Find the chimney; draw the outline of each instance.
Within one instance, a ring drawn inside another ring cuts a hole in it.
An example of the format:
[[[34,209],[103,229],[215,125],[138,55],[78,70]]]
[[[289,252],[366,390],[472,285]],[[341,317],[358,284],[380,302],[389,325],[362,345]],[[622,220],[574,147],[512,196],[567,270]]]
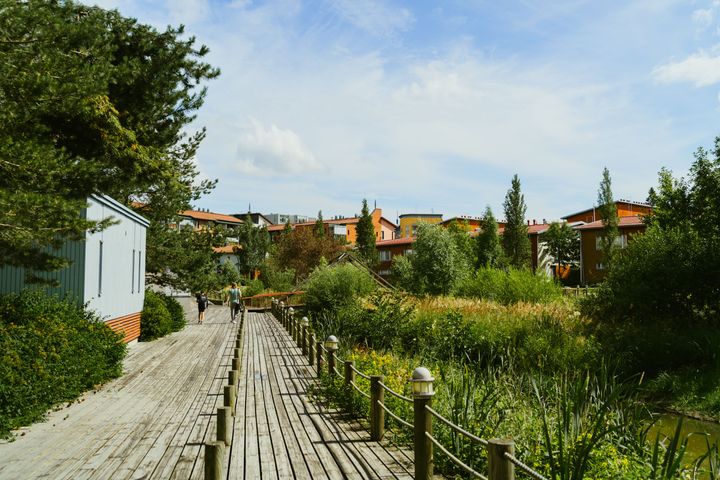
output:
[[[543,224],[547,224],[546,220],[544,217],[542,221]]]
[[[531,222],[528,218],[527,223],[527,225],[530,226]]]
[[[535,219],[533,219],[533,225],[536,225],[537,224]]]

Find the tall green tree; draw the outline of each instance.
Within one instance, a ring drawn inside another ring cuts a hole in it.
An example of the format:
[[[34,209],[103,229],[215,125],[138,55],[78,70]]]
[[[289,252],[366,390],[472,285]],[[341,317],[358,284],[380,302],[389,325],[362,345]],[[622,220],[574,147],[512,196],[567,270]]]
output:
[[[480,231],[476,239],[476,251],[477,259],[476,268],[487,267],[497,267],[502,265],[503,252],[499,239],[497,222],[489,205],[487,206],[480,224]]]
[[[319,237],[323,237],[325,234],[325,228],[323,219],[322,212],[320,209],[318,212],[318,217],[315,223],[315,234]]]
[[[20,266],[36,270],[55,270],[67,264],[47,249],[70,239],[82,239],[86,230],[105,226],[79,217],[89,194],[105,193],[128,205],[137,200],[144,205],[141,212],[153,222],[171,223],[176,214],[214,186],[214,182],[196,181],[198,172],[192,159],[205,132],[184,133],[206,95],[202,83],[220,73],[202,60],[207,53],[205,46],[196,47],[194,38],[185,39],[182,27],[161,32],[114,12],[69,1],[4,2],[0,8],[0,166],[0,265]],[[156,253],[151,244],[165,242],[161,250],[182,242],[160,228],[148,231],[148,257]]]
[[[251,215],[247,215],[243,224],[236,228],[239,247],[234,251],[237,258],[238,269],[242,275],[251,275],[263,265],[266,259],[270,246],[270,236],[265,226],[255,227],[250,216]]]
[[[553,222],[545,233],[542,234],[543,240],[546,244],[550,253],[558,264],[563,265],[579,262],[580,256],[580,242],[578,233],[574,230],[565,222]]]
[[[603,224],[603,228],[599,236],[600,249],[602,253],[603,261],[607,269],[611,265],[617,248],[616,241],[619,235],[618,225],[619,221],[617,213],[617,207],[613,195],[610,175],[608,168],[603,168],[603,175],[598,192],[598,210]]]
[[[357,224],[356,231],[357,235],[356,244],[356,248],[361,258],[369,265],[375,265],[377,261],[376,238],[372,218],[369,211],[367,200],[363,198],[361,215]]]
[[[413,290],[417,293],[440,294],[449,294],[454,290],[456,285],[464,279],[469,273],[468,264],[459,249],[451,233],[446,229],[436,225],[420,224],[417,229],[417,237],[413,247],[413,254],[409,257],[412,265],[412,271],[414,279],[414,286]]]
[[[531,249],[527,225],[525,221],[526,207],[524,196],[521,192],[521,186],[519,178],[517,174],[512,177],[511,187],[507,193],[503,204],[506,221],[502,242],[507,259],[510,265],[516,268],[530,268]]]

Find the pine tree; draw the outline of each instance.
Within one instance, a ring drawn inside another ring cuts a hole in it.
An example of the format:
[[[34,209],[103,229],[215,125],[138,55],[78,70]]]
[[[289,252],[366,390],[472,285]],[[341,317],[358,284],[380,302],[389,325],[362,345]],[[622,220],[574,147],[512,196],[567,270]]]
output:
[[[619,235],[618,224],[617,207],[613,197],[610,174],[608,169],[604,168],[603,173],[603,177],[598,190],[598,210],[602,220],[603,228],[600,234],[600,248],[606,269],[610,267],[617,248],[615,241]]]
[[[506,256],[510,265],[516,268],[530,268],[531,251],[530,242],[528,235],[528,229],[525,221],[526,205],[521,190],[520,181],[516,173],[512,180],[511,187],[507,193],[503,204],[506,221],[502,242]]]
[[[498,234],[497,222],[492,212],[491,208],[487,206],[480,224],[480,232],[476,239],[477,261],[476,268],[487,267],[496,267],[501,265],[503,253]]]
[[[357,235],[356,244],[356,248],[360,256],[370,265],[375,265],[377,261],[376,241],[374,227],[367,203],[367,199],[363,199],[361,215],[357,224],[356,231]]]
[[[325,236],[325,231],[323,219],[322,212],[323,211],[319,210],[318,215],[318,217],[315,223],[315,233],[317,237],[321,238]]]

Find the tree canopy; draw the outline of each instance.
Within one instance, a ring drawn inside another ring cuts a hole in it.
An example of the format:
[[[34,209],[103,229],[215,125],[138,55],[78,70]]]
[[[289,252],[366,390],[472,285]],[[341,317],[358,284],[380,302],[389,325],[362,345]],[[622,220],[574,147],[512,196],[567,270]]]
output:
[[[608,267],[612,262],[613,258],[617,248],[616,241],[619,234],[618,225],[619,221],[615,201],[613,197],[610,174],[607,168],[603,168],[603,177],[598,190],[598,209],[603,225],[603,229],[599,236],[600,240],[600,247],[603,257],[603,261]]]
[[[266,227],[255,227],[250,216],[251,215],[247,215],[243,224],[236,228],[239,247],[234,251],[238,261],[238,268],[241,274],[250,275],[261,267],[265,261],[268,252],[270,247],[270,237]]]
[[[477,259],[476,268],[487,267],[497,267],[502,265],[503,261],[503,253],[498,234],[497,222],[492,212],[491,208],[487,206],[480,224],[480,231],[476,239],[476,245]]]
[[[52,255],[47,247],[58,246],[68,239],[83,239],[86,229],[104,226],[79,217],[90,193],[105,193],[129,206],[134,201],[141,203],[140,212],[151,220],[169,223],[184,208],[215,185],[212,181],[198,181],[193,158],[205,130],[188,135],[184,131],[206,96],[201,83],[220,74],[203,60],[208,48],[195,46],[195,38],[184,38],[183,28],[168,28],[164,33],[114,12],[66,1],[5,2],[0,9],[0,30],[4,35],[0,47],[0,250],[0,265],[20,266],[36,270],[56,270],[67,262]],[[149,244],[166,241],[166,247],[176,242],[158,228],[148,233],[148,256],[154,254]],[[149,258],[148,265],[161,263]]]
[[[503,204],[506,221],[502,242],[507,259],[510,265],[516,268],[530,268],[531,247],[528,235],[528,229],[525,222],[526,206],[522,192],[519,178],[516,173],[512,178],[511,187],[507,193]]]
[[[550,253],[558,264],[563,265],[579,262],[580,256],[580,242],[578,233],[574,230],[565,222],[553,222],[545,233],[543,233],[543,240],[546,244]]]
[[[376,241],[374,228],[372,218],[369,211],[367,200],[363,198],[361,214],[356,229],[357,234],[356,245],[357,250],[361,258],[370,265],[375,265],[377,261]]]

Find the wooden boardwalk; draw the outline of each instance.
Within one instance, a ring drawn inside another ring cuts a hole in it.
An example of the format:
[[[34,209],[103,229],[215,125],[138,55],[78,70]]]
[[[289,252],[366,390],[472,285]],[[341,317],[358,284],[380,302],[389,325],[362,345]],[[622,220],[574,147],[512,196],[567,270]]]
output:
[[[124,376],[82,397],[80,401],[50,413],[47,421],[22,430],[14,442],[0,444],[0,479],[35,478],[62,479],[203,479],[204,443],[215,440],[215,411],[223,403],[222,388],[226,383],[236,335],[236,325],[230,323],[227,307],[210,307],[204,326],[191,321],[184,330],[154,342],[132,345],[126,359]],[[239,392],[233,434],[234,440],[227,457],[227,478],[411,478],[411,454],[390,449],[369,441],[367,432],[356,425],[344,422],[308,399],[306,394],[315,377],[315,370],[308,366],[289,337],[269,314],[251,313],[246,320]],[[188,301],[188,316],[194,318]]]

